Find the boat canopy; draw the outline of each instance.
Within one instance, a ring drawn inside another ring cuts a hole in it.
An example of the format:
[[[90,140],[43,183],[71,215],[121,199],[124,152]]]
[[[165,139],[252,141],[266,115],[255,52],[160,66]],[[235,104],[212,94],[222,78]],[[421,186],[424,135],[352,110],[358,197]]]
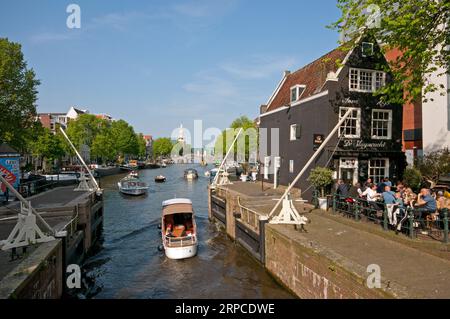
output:
[[[175,214],[179,214],[188,213],[193,214],[193,211],[192,204],[182,203],[178,204],[174,204],[163,207],[163,216]]]
[[[192,205],[192,201],[190,199],[182,198],[175,198],[173,199],[167,200],[162,202],[162,205],[163,207],[175,204],[188,204]]]

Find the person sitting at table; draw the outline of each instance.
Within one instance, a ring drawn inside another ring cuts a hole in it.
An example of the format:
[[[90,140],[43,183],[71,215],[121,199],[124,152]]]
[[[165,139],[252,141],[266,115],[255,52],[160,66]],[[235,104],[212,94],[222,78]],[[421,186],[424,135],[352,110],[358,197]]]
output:
[[[412,209],[414,206],[415,201],[416,203],[417,196],[412,190],[409,186],[408,188],[406,188],[403,194],[403,199],[404,203],[406,206],[410,206]]]
[[[446,209],[450,209],[450,199],[445,197],[443,191],[438,191],[437,194],[436,198],[437,206],[438,210]],[[449,214],[450,216],[450,211]]]
[[[369,205],[372,209],[376,210],[377,214],[378,214],[380,210],[380,206],[378,205],[377,200],[380,199],[381,195],[377,193],[377,185],[375,184],[370,184],[368,188],[363,192],[363,196],[366,196],[366,199]]]
[[[430,190],[426,188],[422,188],[417,198],[417,200],[416,204],[417,208],[415,211],[415,216],[420,222],[423,227],[424,225],[423,218],[426,218],[426,216],[435,214],[437,209],[437,205],[436,201],[431,195]]]

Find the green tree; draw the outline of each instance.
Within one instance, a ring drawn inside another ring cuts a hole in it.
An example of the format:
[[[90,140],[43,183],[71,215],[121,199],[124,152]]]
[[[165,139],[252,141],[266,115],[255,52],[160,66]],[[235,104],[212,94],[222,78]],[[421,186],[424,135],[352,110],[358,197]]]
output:
[[[137,155],[140,157],[144,157],[146,154],[146,142],[144,138],[142,133],[140,133],[136,135],[138,147],[138,151]]]
[[[391,102],[402,102],[402,96],[398,94],[404,87],[406,94],[407,100],[426,100],[426,93],[439,91],[443,92],[443,86],[439,87],[428,81],[426,75],[441,68],[445,70],[439,75],[444,75],[450,68],[450,51],[448,47],[450,43],[450,1],[396,0],[338,0],[338,7],[342,12],[341,18],[330,26],[345,34],[346,50],[352,48],[360,36],[361,31],[368,29],[380,43],[387,44],[383,47],[384,51],[395,48],[403,52],[391,65],[394,81],[388,83],[381,91]]]
[[[450,151],[447,147],[443,149],[425,154],[422,160],[418,162],[418,167],[424,178],[433,185],[438,183],[440,178],[445,175],[450,174]]]
[[[106,129],[105,131],[97,135],[94,139],[92,144],[91,151],[92,156],[99,158],[103,161],[113,161],[117,158],[118,154],[117,150],[115,148],[114,141],[111,136],[110,130]]]
[[[423,178],[421,173],[418,169],[409,167],[407,168],[406,168],[403,174],[403,182],[414,191],[418,191],[422,184],[422,182]]]
[[[31,129],[34,125],[36,114],[37,86],[41,83],[35,78],[35,74],[32,69],[28,69],[21,49],[21,45],[16,43],[11,42],[4,38],[0,38],[0,137],[0,143],[5,142],[22,151],[26,149],[27,145],[27,140],[32,132]]]
[[[243,129],[243,131],[236,142],[234,146],[234,160],[237,160],[237,154],[244,154],[244,160],[248,161],[251,152],[257,152],[258,134],[256,124],[246,116],[241,116],[232,122],[229,129],[224,130],[220,136],[216,139],[215,146],[215,153],[225,156],[227,152],[235,138],[241,128]]]
[[[89,114],[81,114],[78,118],[74,120],[70,120],[67,127],[67,134],[76,148],[79,149],[83,145],[87,145],[88,147],[92,147],[92,144],[96,136],[104,131],[108,126],[108,122],[105,120],[97,118],[95,115]]]
[[[173,144],[170,138],[157,138],[153,143],[153,153],[155,157],[166,156],[170,155],[172,151],[173,145]]]
[[[333,172],[331,169],[323,167],[315,167],[315,168],[311,170],[310,174],[307,180],[317,189],[320,189],[322,198],[325,197],[325,188],[329,186],[333,183]]]
[[[138,138],[134,131],[133,127],[130,126],[126,121],[122,120],[118,120],[111,124],[111,137],[114,142],[114,148],[118,155],[122,156],[131,155],[137,155],[139,152]]]
[[[47,172],[47,162],[52,163],[59,159],[65,155],[62,138],[59,134],[53,134],[50,130],[43,127],[36,141],[33,145],[32,151],[34,156],[39,157],[43,160],[43,170]]]

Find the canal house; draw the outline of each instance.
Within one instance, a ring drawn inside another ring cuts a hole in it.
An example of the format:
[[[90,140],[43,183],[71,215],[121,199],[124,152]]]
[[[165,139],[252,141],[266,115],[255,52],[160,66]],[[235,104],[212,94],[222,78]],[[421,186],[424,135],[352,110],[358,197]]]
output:
[[[395,181],[399,179],[405,167],[405,157],[402,151],[402,104],[385,103],[380,95],[374,93],[391,79],[387,62],[375,39],[368,36],[363,38],[350,50],[344,50],[341,46],[293,73],[287,71],[266,104],[261,106],[259,119],[260,135],[260,160],[262,164],[261,176],[266,182],[289,185],[350,107],[353,111],[316,160],[295,186],[303,190],[303,197],[310,199],[313,189],[307,180],[310,169],[316,166],[327,166],[333,170],[335,178],[343,179],[352,184],[371,178],[377,183],[386,176]]]

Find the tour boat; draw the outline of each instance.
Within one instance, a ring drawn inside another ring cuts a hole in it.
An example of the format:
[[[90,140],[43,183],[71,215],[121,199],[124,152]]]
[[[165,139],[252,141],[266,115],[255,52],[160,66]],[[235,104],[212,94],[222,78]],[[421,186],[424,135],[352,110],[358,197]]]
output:
[[[132,178],[137,178],[135,179],[139,178],[139,174],[137,170],[134,170],[130,172],[128,176]]]
[[[142,182],[138,179],[130,177],[126,177],[124,178],[118,182],[119,191],[124,194],[137,196],[146,194],[149,188],[147,184],[144,182]]]
[[[167,257],[171,259],[183,259],[192,257],[196,255],[198,243],[197,238],[197,232],[193,209],[191,200],[187,199],[180,198],[163,201],[162,205],[162,215],[161,230],[163,246]]]
[[[155,182],[160,183],[162,183],[166,181],[166,177],[162,175],[159,175],[155,177]]]
[[[191,168],[192,169],[189,169],[185,170],[184,175],[185,179],[189,180],[193,180],[198,178],[198,172],[196,170]]]

